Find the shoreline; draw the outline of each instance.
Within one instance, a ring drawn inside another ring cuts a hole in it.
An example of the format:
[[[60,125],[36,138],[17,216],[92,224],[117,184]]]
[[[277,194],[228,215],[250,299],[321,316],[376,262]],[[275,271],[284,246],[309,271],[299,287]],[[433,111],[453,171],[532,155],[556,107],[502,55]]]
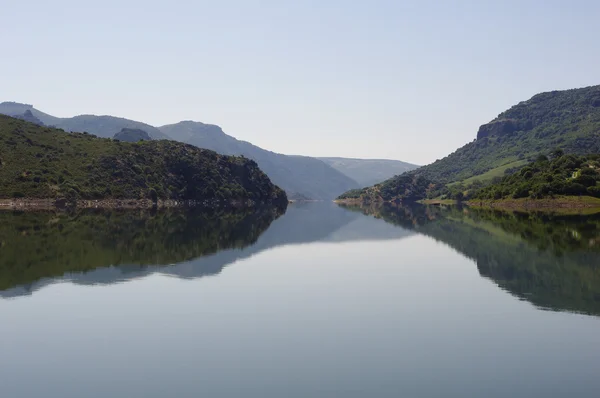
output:
[[[455,205],[459,204],[459,202],[455,200],[451,199],[424,199],[426,200],[421,200],[417,201],[417,203],[427,205]]]
[[[380,203],[381,204],[386,203],[390,203],[392,202],[376,201],[365,201],[359,198],[354,198],[350,199],[336,199],[332,201],[337,204],[356,205],[361,205],[366,204],[368,205],[376,203]]]
[[[518,199],[480,200],[472,200],[461,202],[455,200],[445,199],[427,199],[415,202],[424,205],[431,205],[435,206],[446,205],[465,205],[472,208],[493,209],[513,211],[536,211],[559,212],[563,213],[568,212],[580,213],[583,211],[590,213],[600,212],[600,199],[589,196],[561,196],[561,197],[541,199],[522,198]],[[338,204],[353,205],[370,205],[374,203],[392,203],[390,202],[366,202],[358,198],[348,199],[335,200],[334,202]]]
[[[270,205],[280,207],[276,204],[270,203],[259,203],[249,200],[232,200],[225,202],[216,201],[176,200],[158,200],[156,203],[149,199],[110,199],[88,200],[78,200],[74,205],[63,199],[30,199],[21,198],[17,199],[0,199],[0,211],[11,211],[18,210],[23,211],[69,209],[69,208],[78,209],[141,209],[164,208],[180,208],[189,207],[210,208],[214,209],[231,207],[236,208],[253,207],[257,206]]]
[[[533,210],[550,211],[595,209],[600,212],[600,199],[588,196],[562,196],[557,198],[535,199],[526,198],[514,199],[486,200],[471,200],[463,203],[470,207],[487,208],[492,208],[504,210]]]

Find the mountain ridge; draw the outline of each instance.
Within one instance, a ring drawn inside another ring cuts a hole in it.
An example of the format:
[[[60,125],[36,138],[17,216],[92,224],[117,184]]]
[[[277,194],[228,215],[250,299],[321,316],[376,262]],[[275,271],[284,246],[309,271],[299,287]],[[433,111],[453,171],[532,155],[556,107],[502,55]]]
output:
[[[346,191],[358,188],[366,183],[383,180],[415,166],[405,162],[377,159],[356,159],[337,157],[321,158],[299,155],[290,155],[282,154],[259,147],[247,141],[241,140],[229,135],[218,125],[186,120],[177,123],[156,127],[142,122],[114,116],[86,114],[67,118],[60,118],[52,116],[35,109],[32,105],[13,102],[2,102],[0,106],[0,113],[18,117],[29,111],[44,124],[72,132],[85,132],[106,138],[112,138],[124,128],[144,130],[153,140],[172,139],[228,155],[245,156],[256,161],[275,183],[286,191],[291,199],[304,200],[308,199],[319,200],[331,200]]]

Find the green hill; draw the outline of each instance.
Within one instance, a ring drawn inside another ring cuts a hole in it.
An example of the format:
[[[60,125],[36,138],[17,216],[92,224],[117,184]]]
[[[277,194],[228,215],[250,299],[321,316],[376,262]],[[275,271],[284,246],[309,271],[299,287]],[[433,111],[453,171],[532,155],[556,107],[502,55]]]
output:
[[[81,133],[70,134],[58,129],[43,127],[17,119],[0,115],[0,198],[22,197],[40,199],[46,198],[89,199],[157,199],[190,200],[224,204],[233,201],[252,201],[258,203],[273,203],[283,207],[288,203],[285,193],[271,182],[252,160],[241,157],[224,156],[211,151],[180,143],[166,140],[129,143],[104,139]]]
[[[587,154],[600,153],[600,85],[584,88],[538,94],[531,98],[512,107],[490,122],[481,126],[474,141],[465,145],[446,157],[431,164],[406,173],[409,175],[422,177],[437,184],[448,184],[462,182],[469,184],[479,181],[486,182],[518,170],[542,154],[548,154],[558,147],[562,148],[566,154],[582,155]],[[377,190],[394,191],[403,190],[395,186],[404,181],[395,177],[381,183]]]
[[[476,140],[464,146],[448,156],[429,165],[414,171],[432,180],[445,183],[460,181],[489,172],[494,169],[513,164],[518,167],[524,165],[518,161],[533,160],[540,154],[549,154],[554,148],[561,147],[567,154],[571,153],[580,155],[600,152],[600,86],[562,91],[555,91],[536,95],[530,99],[514,106],[490,122],[481,126],[478,132]]]
[[[406,173],[392,178],[374,186],[361,189],[352,190],[345,193],[338,197],[338,200],[347,201],[380,202],[415,202],[428,196],[430,191],[433,191],[437,186],[424,177],[419,175],[414,175]]]

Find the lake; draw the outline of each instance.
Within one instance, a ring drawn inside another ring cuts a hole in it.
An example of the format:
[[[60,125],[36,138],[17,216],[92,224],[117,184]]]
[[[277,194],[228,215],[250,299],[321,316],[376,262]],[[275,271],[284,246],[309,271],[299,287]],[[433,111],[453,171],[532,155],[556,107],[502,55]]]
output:
[[[0,389],[3,397],[98,397],[534,397],[597,396],[600,383],[600,217],[507,213],[452,207],[343,207],[327,203],[292,204],[284,214],[270,209],[212,213],[199,211],[83,211],[75,213],[0,213],[0,352]]]

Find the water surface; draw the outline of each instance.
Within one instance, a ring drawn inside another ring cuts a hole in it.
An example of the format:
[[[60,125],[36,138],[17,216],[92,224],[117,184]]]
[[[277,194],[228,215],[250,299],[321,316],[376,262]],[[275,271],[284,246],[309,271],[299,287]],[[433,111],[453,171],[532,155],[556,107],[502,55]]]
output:
[[[343,208],[330,204],[292,205],[284,215],[272,210],[228,213],[135,212],[27,213],[0,213],[0,348],[5,357],[0,366],[1,394],[8,397],[310,397],[468,397],[595,396],[600,389],[600,269],[600,217],[563,217],[478,211],[455,208]]]

